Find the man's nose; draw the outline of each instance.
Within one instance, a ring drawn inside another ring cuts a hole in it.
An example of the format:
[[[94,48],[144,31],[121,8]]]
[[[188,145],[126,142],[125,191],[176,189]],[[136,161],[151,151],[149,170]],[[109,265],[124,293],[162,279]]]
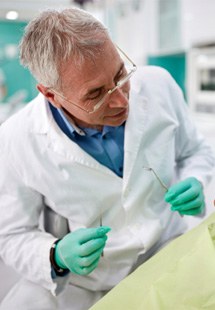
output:
[[[123,91],[121,88],[117,88],[111,95],[110,93],[109,102],[109,107],[112,108],[119,107],[119,108],[128,106],[128,92]]]

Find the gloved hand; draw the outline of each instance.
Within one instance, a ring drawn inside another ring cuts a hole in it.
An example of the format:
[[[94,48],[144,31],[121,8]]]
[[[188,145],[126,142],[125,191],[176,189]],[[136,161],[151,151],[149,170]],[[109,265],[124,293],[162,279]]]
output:
[[[201,213],[204,209],[205,205],[202,185],[201,184],[196,178],[192,177],[190,177],[170,187],[165,196],[165,201],[171,204],[171,210],[173,211],[177,211],[182,215],[196,215]]]
[[[64,269],[68,269],[72,272],[81,275],[86,275],[93,271],[97,267],[100,257],[105,245],[107,238],[106,234],[111,230],[108,226],[103,226],[98,228],[82,228],[68,234],[61,240],[57,243],[55,251],[55,255],[54,259],[58,266]]]

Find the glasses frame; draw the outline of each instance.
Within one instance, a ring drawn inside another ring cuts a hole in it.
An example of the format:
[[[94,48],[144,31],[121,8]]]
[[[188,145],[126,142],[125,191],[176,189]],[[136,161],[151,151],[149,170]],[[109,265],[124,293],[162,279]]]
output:
[[[57,95],[67,102],[77,107],[83,111],[89,114],[91,114],[97,111],[103,104],[109,95],[110,95],[115,91],[120,88],[126,83],[127,83],[133,74],[137,69],[137,67],[135,63],[130,59],[124,51],[116,45],[116,47],[130,63],[131,63],[132,67],[128,74],[123,78],[117,82],[116,86],[114,86],[111,90],[110,88],[93,108],[93,110],[90,110],[82,107],[78,104],[73,102],[68,99],[63,95],[57,91],[52,88],[53,87],[47,88],[49,89],[55,94]]]

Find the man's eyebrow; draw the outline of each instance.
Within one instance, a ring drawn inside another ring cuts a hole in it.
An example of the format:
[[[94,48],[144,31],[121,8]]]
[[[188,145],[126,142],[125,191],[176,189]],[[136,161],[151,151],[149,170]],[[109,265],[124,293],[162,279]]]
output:
[[[97,87],[87,90],[84,96],[83,96],[84,98],[88,96],[88,95],[92,95],[94,92],[101,91],[103,89],[105,89],[105,85],[100,85],[102,86]],[[120,72],[123,68],[124,66],[124,62],[122,62],[119,69],[114,77],[114,81],[120,73]]]

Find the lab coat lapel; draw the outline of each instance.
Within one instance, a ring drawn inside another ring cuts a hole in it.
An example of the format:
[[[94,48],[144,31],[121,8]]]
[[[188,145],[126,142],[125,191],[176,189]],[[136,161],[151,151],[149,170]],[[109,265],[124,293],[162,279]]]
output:
[[[148,121],[148,99],[144,95],[139,92],[132,92],[130,98],[130,107],[129,116],[125,128],[124,156],[124,175],[123,180],[124,186],[123,184],[124,190],[128,184],[129,179],[131,175],[133,167],[134,166],[137,154],[145,133]]]
[[[37,103],[37,110],[39,107],[40,111],[35,111],[36,115],[41,115],[41,117],[37,122],[32,130],[39,135],[45,135],[47,140],[47,147],[64,158],[70,160],[71,162],[75,162],[104,172],[104,173],[113,174],[111,170],[106,167],[102,165],[86,152],[82,149],[75,143],[68,138],[61,130],[55,122],[47,102],[39,95],[40,100]]]
[[[84,165],[94,169],[102,171],[104,173],[112,174],[113,172],[109,169],[101,164],[85,151],[75,143],[72,141],[58,128],[55,128],[55,130],[50,130],[48,140],[49,138],[49,147],[55,152],[66,158],[72,162],[75,162],[81,165]],[[57,123],[53,122],[52,126],[56,126],[57,127]]]

